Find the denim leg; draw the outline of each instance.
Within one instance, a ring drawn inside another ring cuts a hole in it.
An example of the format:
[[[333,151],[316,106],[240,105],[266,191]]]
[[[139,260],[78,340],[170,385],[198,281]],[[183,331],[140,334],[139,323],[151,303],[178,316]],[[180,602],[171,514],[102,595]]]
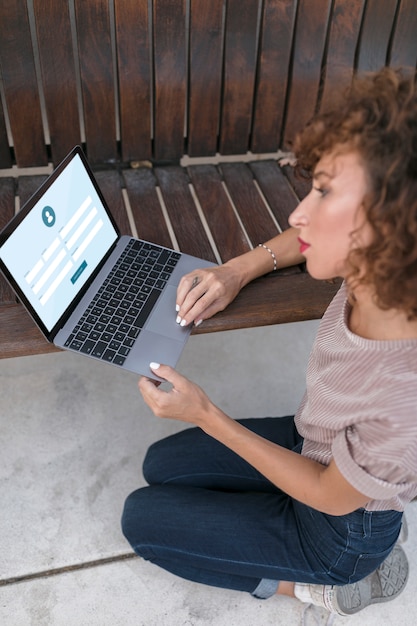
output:
[[[190,428],[157,442],[150,447],[144,461],[143,468],[144,477],[150,485],[161,484],[177,484],[233,491],[263,491],[277,493],[277,488],[253,467],[225,446],[209,436],[198,428]],[[250,430],[271,441],[289,449],[297,449],[301,451],[302,439],[296,430],[293,416],[277,418],[251,418],[238,421]]]
[[[196,582],[232,589],[253,592],[264,578],[278,581],[296,570],[295,562],[301,559],[299,577],[311,568],[305,557],[295,554],[299,542],[291,537],[297,533],[297,526],[294,519],[291,500],[285,495],[259,492],[228,492],[181,485],[155,485],[138,490],[129,496],[126,502],[122,522],[123,532],[137,554],[175,574]]]
[[[137,554],[181,577],[205,584],[255,593],[260,589],[264,595],[265,581],[290,581],[335,584],[345,584],[362,578],[375,569],[390,551],[397,537],[401,522],[401,514],[396,512],[375,512],[357,511],[347,516],[335,517],[324,515],[292,499],[274,486],[242,459],[198,429],[192,428],[154,444],[150,449],[144,463],[144,474],[150,485],[131,494],[126,502],[122,520],[123,532]],[[302,442],[294,427],[293,417],[242,420],[245,425],[265,437],[288,448],[300,451]]]

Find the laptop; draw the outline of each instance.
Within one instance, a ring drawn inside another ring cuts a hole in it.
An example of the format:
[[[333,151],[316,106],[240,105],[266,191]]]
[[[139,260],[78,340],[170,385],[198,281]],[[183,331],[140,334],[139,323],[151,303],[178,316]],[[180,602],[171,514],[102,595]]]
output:
[[[121,236],[81,148],[77,146],[67,156],[0,234],[0,269],[48,341],[60,348],[72,351],[136,373],[158,379],[148,367],[152,361],[175,366],[192,329],[176,324],[176,290],[182,276],[195,269],[215,265],[210,262],[129,236]]]

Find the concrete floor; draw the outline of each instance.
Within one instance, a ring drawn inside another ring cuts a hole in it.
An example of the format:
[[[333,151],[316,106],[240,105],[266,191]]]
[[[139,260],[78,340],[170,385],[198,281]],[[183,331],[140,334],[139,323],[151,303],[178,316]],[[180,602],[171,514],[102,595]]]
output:
[[[295,600],[281,597],[259,602],[246,594],[211,588],[181,580],[135,557],[121,534],[119,520],[125,496],[143,483],[140,465],[149,443],[182,428],[182,424],[156,419],[144,404],[136,387],[136,376],[70,353],[57,354],[0,361],[0,625],[7,626],[261,626],[325,625],[328,616],[319,612],[304,612],[305,606]],[[178,369],[201,385],[216,403],[234,417],[277,415],[294,412],[303,392],[306,361],[317,326],[316,321],[276,327],[192,337],[183,354]],[[406,590],[396,601],[371,607],[351,618],[335,617],[333,624],[351,626],[390,625],[401,626],[415,623],[417,604],[417,503],[411,503],[407,515],[410,537],[404,546],[410,561],[410,579]]]

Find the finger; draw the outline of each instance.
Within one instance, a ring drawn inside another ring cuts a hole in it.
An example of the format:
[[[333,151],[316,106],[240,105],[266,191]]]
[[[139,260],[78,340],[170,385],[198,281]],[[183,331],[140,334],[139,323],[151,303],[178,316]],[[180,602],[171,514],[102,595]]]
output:
[[[182,375],[177,372],[173,367],[167,365],[161,364],[155,362],[151,362],[149,366],[150,368],[156,375],[170,383],[174,388],[179,386],[185,379]]]
[[[182,278],[177,289],[177,296],[176,300],[177,310],[179,311],[188,295],[196,286],[197,284],[201,282],[201,278],[195,274],[191,273],[184,276]]]
[[[205,320],[210,318],[220,311],[224,310],[226,304],[223,305],[220,301],[216,301],[203,309],[201,313],[197,312],[194,318],[194,324],[197,328]]]

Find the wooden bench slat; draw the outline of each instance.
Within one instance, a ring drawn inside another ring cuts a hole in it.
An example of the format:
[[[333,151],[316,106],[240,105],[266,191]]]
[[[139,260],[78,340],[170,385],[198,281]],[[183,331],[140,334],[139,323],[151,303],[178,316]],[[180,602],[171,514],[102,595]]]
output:
[[[395,68],[399,67],[406,68],[409,73],[414,72],[417,64],[417,10],[415,0],[402,0],[399,7],[395,31],[392,40],[390,59],[390,65]]]
[[[328,47],[324,72],[324,83],[321,104],[321,109],[331,106],[334,95],[350,85],[353,76],[355,67],[355,58],[362,21],[365,0],[336,0],[334,7],[330,30]]]
[[[113,61],[110,30],[109,4],[107,0],[75,0],[78,41],[78,48],[81,78],[87,155],[91,163],[110,162],[117,160],[116,122]]]
[[[258,0],[245,0],[245,6],[243,11],[241,0],[229,0],[227,4],[226,17],[226,28],[224,62],[224,92],[221,122],[220,153],[225,154],[241,154],[246,153],[249,147],[249,138],[251,127],[256,67],[256,39],[258,16]]]
[[[114,170],[108,170],[106,171],[99,171],[93,172],[98,184],[98,185],[115,220],[122,235],[131,235],[132,233],[123,198],[122,191],[122,180],[118,171]]]
[[[217,168],[212,165],[196,165],[188,168],[188,172],[219,253],[223,262],[250,250],[250,246],[224,189],[221,176]]]
[[[117,43],[118,72],[120,99],[120,126],[122,153],[122,159],[126,162],[133,160],[143,160],[152,158],[151,131],[151,79],[150,54],[148,0],[115,0],[115,12]]]
[[[293,64],[284,135],[284,146],[290,148],[295,135],[311,118],[315,112],[319,91],[323,59],[326,41],[328,19],[332,3],[331,0],[315,0],[314,4],[306,0],[300,0],[298,4],[297,23],[293,52]]]
[[[271,238],[279,232],[260,195],[255,186],[253,175],[250,169],[246,164],[238,163],[222,164],[221,168],[227,188],[229,192],[253,247]]]
[[[293,0],[286,2],[282,2],[275,0],[266,0],[263,11],[261,38],[261,48],[259,56],[259,63],[252,135],[252,151],[256,153],[277,151],[281,143],[281,133],[285,109],[286,93],[289,81],[288,77],[291,57],[291,44],[295,22],[297,1]]]
[[[12,167],[12,162],[11,153],[9,147],[9,143],[7,134],[5,118],[3,104],[0,98],[0,168],[4,168],[6,169]]]
[[[275,161],[264,161],[252,162],[249,165],[264,196],[281,229],[285,230],[289,228],[288,218],[299,202],[294,190],[279,166]],[[299,273],[301,270],[298,265],[278,270],[280,274],[291,275]]]
[[[293,167],[286,165],[281,168],[286,177],[287,177],[299,200],[301,200],[311,191],[312,181],[309,179],[304,179],[297,176]]]
[[[18,177],[17,182],[17,195],[19,196],[20,204],[21,208],[37,190],[46,179],[48,175],[31,175],[29,176],[22,176]]]
[[[295,276],[282,275],[276,274],[260,278],[247,285],[224,311],[207,320],[200,326],[193,330],[193,334],[198,334],[228,330],[293,322],[320,318],[339,288],[341,281],[329,282],[315,280],[305,273],[300,273]]]
[[[8,223],[13,216],[15,211],[15,182],[14,178],[10,177],[0,177],[0,230]]]
[[[188,123],[188,152],[189,156],[216,155],[220,118],[220,108],[222,81],[222,71],[223,33],[222,28],[224,0],[194,0],[190,5],[190,77]]]
[[[368,0],[365,11],[362,27],[360,44],[357,59],[357,68],[359,72],[368,72],[378,70],[386,64],[388,58],[389,44],[393,23],[395,19],[397,4],[397,0]]]
[[[185,33],[185,0],[154,0],[154,12],[153,16],[154,30],[155,99],[154,106],[155,110],[154,115],[154,156],[157,161],[172,160],[178,160],[184,155],[184,132],[186,89],[186,56]]]
[[[73,147],[81,142],[81,136],[78,107],[76,79],[71,30],[69,7],[67,0],[34,0],[34,11],[36,24],[46,110],[53,164],[57,165]]]
[[[0,230],[11,220],[14,214],[15,200],[15,183],[13,178],[9,177],[0,178]],[[1,274],[0,275],[0,303],[16,303],[16,297],[13,291]]]
[[[172,241],[166,224],[156,190],[156,181],[155,176],[151,169],[144,167],[139,169],[125,170],[123,173],[124,180],[137,231],[139,238],[159,244],[168,247],[172,247]]]
[[[40,104],[32,45],[26,0],[16,0],[12,2],[0,2],[0,63],[7,106],[17,165],[23,167],[46,165],[48,161],[44,137]]]
[[[250,163],[250,167],[281,229],[284,230],[289,229],[288,218],[299,202],[293,188],[279,166],[276,161],[269,160],[267,161],[257,161]]]
[[[8,358],[46,353],[55,352],[59,350],[55,346],[47,341],[24,308],[19,304],[0,306],[0,316],[1,320],[0,331],[0,358]]]
[[[196,206],[192,197],[186,172],[180,166],[169,166],[167,167],[156,167],[155,171],[161,190],[166,208],[181,251],[215,262],[216,259],[198,214]]]

